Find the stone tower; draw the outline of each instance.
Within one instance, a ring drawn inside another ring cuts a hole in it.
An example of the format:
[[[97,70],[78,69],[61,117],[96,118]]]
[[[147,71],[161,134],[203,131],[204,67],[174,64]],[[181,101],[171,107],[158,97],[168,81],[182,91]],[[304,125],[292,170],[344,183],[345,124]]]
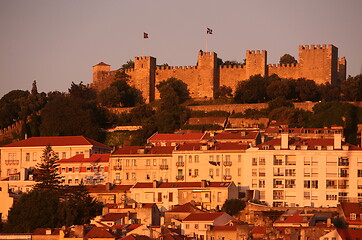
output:
[[[107,64],[103,62],[101,62],[98,64],[93,66],[93,85],[98,91],[102,90],[110,85],[110,84],[108,81],[108,77],[110,73],[110,65]]]
[[[134,86],[141,91],[146,103],[148,103],[154,101],[155,97],[155,88],[156,66],[156,58],[149,56],[145,56],[141,57],[135,57],[134,62],[134,70],[131,75],[131,80]]]
[[[263,50],[262,51],[258,50],[257,51],[253,50],[250,50],[252,51],[247,50],[246,53],[246,74],[248,78],[253,75],[261,74],[259,75],[264,76],[268,75],[267,70],[267,51]]]
[[[218,72],[219,70],[217,66],[217,54],[214,52],[207,52],[199,51],[198,56],[198,61],[197,70],[198,74],[197,89],[198,97],[201,98],[213,98],[215,94],[215,92],[218,88],[219,87],[219,83]]]
[[[305,78],[314,80],[318,84],[322,84],[328,82],[334,85],[338,85],[338,48],[337,48],[331,44],[329,45],[313,45],[299,46],[299,64],[302,66],[300,70],[300,75]]]

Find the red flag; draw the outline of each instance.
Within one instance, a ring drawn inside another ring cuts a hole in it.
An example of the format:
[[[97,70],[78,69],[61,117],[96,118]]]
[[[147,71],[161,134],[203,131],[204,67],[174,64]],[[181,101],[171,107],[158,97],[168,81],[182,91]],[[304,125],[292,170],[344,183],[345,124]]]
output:
[[[148,33],[144,32],[144,38],[148,38]]]

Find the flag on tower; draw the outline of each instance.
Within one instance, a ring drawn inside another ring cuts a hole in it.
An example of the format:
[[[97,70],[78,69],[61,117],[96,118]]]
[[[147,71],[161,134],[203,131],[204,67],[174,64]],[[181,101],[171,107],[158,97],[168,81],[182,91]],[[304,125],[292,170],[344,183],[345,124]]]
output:
[[[208,28],[207,29],[207,34],[212,34],[212,29]]]
[[[144,32],[144,38],[148,38],[148,33]]]

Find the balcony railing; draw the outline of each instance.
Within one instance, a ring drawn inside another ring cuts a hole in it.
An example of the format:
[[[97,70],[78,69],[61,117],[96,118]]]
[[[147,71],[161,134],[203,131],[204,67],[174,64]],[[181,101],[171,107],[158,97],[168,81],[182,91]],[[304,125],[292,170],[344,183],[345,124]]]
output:
[[[184,180],[184,176],[176,176],[176,180]]]
[[[273,188],[284,188],[284,185],[275,184],[274,186],[273,184]]]
[[[121,180],[120,179],[116,179],[112,182],[114,182],[114,184],[121,184]]]
[[[163,170],[168,170],[168,165],[160,165],[160,169]]]
[[[349,177],[349,174],[347,173],[341,173],[340,172],[339,177],[343,177],[344,178]]]
[[[232,166],[232,162],[230,161],[226,161],[222,163],[224,164],[222,165],[227,166]]]
[[[114,170],[122,170],[122,166],[114,166]]]
[[[326,186],[327,189],[336,189],[337,187],[337,185],[329,185],[331,186]]]
[[[265,172],[259,172],[259,177],[265,177],[266,173],[265,175]]]
[[[5,164],[10,164],[8,165],[12,164],[16,165],[19,164],[19,160],[5,160]]]
[[[284,176],[284,173],[274,173],[274,176]]]
[[[183,161],[181,162],[176,162],[176,166],[179,167],[183,167],[184,166],[184,162]]]
[[[273,198],[273,200],[284,200],[284,196],[274,195]]]
[[[349,187],[349,185],[339,185],[338,188],[341,189],[348,189]]]
[[[224,180],[231,180],[232,178],[232,176],[230,175],[224,175]]]

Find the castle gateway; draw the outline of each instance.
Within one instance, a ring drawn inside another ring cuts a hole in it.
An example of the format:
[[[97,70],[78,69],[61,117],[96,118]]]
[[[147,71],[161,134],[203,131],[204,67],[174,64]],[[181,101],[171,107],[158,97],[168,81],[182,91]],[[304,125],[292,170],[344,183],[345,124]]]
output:
[[[247,80],[250,76],[259,74],[263,76],[267,76],[275,74],[282,78],[303,78],[314,80],[317,84],[330,83],[337,86],[340,81],[346,80],[346,58],[338,59],[338,48],[330,44],[331,45],[299,45],[299,58],[298,63],[282,65],[278,64],[267,64],[267,51],[263,50],[258,50],[246,51],[246,65],[224,65],[218,66],[217,61],[217,54],[214,52],[198,52],[198,66],[156,66],[156,58],[148,56],[134,58],[134,68],[124,70],[130,77],[130,84],[141,91],[146,102],[147,103],[159,98],[159,94],[156,88],[157,84],[172,77],[179,79],[186,83],[190,92],[191,97],[197,99],[208,99],[213,98],[218,88],[223,85],[230,87],[235,91],[238,81]],[[114,80],[115,76],[121,69],[110,71],[110,65],[101,62],[93,67],[93,82],[91,86],[100,91],[109,86]]]

